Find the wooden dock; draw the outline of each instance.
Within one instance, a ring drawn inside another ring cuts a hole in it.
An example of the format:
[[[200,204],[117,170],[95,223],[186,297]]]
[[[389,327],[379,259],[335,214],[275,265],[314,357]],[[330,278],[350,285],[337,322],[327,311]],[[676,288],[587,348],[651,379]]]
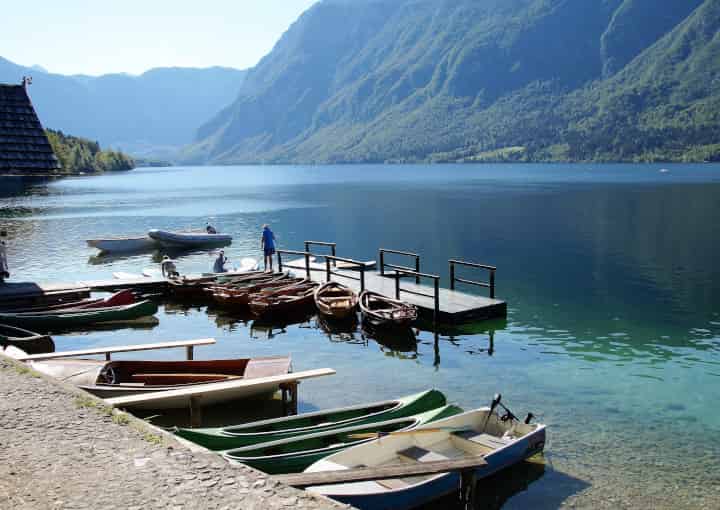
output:
[[[456,290],[438,287],[438,322],[448,324],[458,324],[507,317],[507,303],[501,300],[472,294]],[[416,283],[412,275],[401,276],[396,272],[383,275],[374,270],[364,270],[364,288],[392,298],[396,297],[398,278],[400,278],[400,299],[417,306],[421,317],[427,320],[433,320],[435,309],[434,287]],[[354,270],[332,268],[331,279],[347,285],[357,292],[361,291],[360,271]],[[327,280],[327,265],[316,261],[311,257],[309,263],[311,280],[324,284]],[[307,276],[306,262],[304,258],[290,261],[283,265],[283,269],[290,268],[300,276]],[[366,268],[369,263],[364,263]]]

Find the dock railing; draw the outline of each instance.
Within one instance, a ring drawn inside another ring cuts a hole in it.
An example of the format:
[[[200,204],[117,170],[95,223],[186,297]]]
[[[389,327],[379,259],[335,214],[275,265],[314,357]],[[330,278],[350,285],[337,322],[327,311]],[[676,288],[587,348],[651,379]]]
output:
[[[380,248],[379,251],[379,259],[380,275],[385,277],[385,267],[398,270],[398,277],[400,276],[399,272],[406,273],[411,272],[419,274],[420,272],[420,255],[415,253],[395,250]],[[412,267],[397,265],[385,262],[385,254],[393,254],[413,258],[415,263],[414,267]],[[416,283],[420,284],[420,277],[416,275]]]
[[[311,278],[311,274],[310,257],[314,255],[307,251],[299,251],[293,250],[278,249],[276,252],[278,264],[278,271],[282,272],[284,267],[301,270],[305,270],[307,278],[310,279]],[[283,265],[282,258],[282,254],[289,255],[294,255],[303,256],[305,261],[305,267],[287,264]]]
[[[332,242],[316,241],[305,241],[304,243],[306,252],[311,252],[311,246],[318,246],[329,247],[331,252],[331,256],[335,257],[336,255],[337,243]]]
[[[458,282],[490,289],[489,290],[491,300],[495,298],[495,277],[497,269],[495,266],[492,266],[464,261],[453,259],[449,260],[450,284],[450,289],[455,291],[455,283]],[[455,265],[485,270],[489,272],[489,282],[484,282],[476,281],[457,277]]]
[[[366,264],[356,260],[334,256],[325,255],[326,265],[326,278],[327,282],[331,281],[333,275],[341,277],[355,280],[360,282],[360,290],[362,293],[365,289],[365,276]],[[333,271],[332,268],[339,261],[356,267],[359,272],[359,277],[350,276],[347,272],[341,273],[337,271]]]
[[[401,280],[399,277],[395,279],[395,299],[400,300],[401,292],[421,296],[432,298],[434,300],[433,321],[437,324],[439,318],[440,306],[439,296],[440,294],[440,281],[441,277],[437,275],[422,273],[416,271],[401,269],[395,269],[400,273],[410,276],[415,276],[417,282],[419,283],[421,278],[432,279],[434,291],[432,295],[425,293],[401,288],[400,284]]]

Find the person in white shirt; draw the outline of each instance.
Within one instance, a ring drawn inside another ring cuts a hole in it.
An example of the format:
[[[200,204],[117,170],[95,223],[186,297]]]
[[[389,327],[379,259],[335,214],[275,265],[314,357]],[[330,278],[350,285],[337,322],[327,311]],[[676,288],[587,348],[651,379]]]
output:
[[[177,278],[180,276],[175,263],[171,260],[169,256],[165,255],[162,260],[161,264],[161,268],[163,277],[172,278]]]

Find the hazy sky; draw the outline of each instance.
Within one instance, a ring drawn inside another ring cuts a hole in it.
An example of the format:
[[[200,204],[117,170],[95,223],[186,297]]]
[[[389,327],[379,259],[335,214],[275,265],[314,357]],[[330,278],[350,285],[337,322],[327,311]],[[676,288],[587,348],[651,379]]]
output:
[[[270,50],[281,35],[299,15],[318,0],[63,0],[11,1],[3,1],[0,18],[0,56],[22,65],[40,65],[50,71],[65,74],[88,74],[95,75],[113,72],[141,73],[149,68],[163,66],[204,67],[219,65],[240,68],[251,67]]]

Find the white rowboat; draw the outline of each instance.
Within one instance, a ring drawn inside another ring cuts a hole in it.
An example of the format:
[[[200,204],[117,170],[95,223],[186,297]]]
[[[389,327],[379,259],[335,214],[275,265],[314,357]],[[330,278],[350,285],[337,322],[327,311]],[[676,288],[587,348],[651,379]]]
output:
[[[104,253],[111,253],[130,252],[151,250],[157,247],[157,243],[152,239],[147,236],[138,237],[114,238],[89,240],[86,241],[89,246],[97,249]]]
[[[545,424],[526,424],[513,420],[502,421],[499,415],[486,407],[427,424],[413,431],[393,434],[326,457],[307,468],[304,473],[345,470],[361,466],[370,468],[465,458],[482,456],[487,464],[477,469],[477,478],[483,478],[543,451],[545,443]],[[327,496],[362,510],[397,509],[415,508],[458,489],[460,476],[457,472],[393,479],[311,486],[307,490]]]

